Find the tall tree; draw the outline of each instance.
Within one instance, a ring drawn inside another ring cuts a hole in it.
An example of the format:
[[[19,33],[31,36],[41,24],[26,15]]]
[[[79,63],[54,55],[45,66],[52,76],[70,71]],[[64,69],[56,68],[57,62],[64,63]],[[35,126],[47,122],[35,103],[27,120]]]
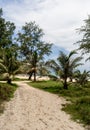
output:
[[[2,45],[2,40],[5,30],[5,19],[2,17],[3,13],[2,9],[0,9],[0,49]]]
[[[60,51],[60,54],[58,58],[57,57],[57,61],[53,60],[52,60],[48,62],[47,61],[47,65],[48,65],[54,70],[56,74],[60,76],[60,78],[62,78],[64,82],[63,81],[64,89],[68,89],[67,78],[70,78],[72,75],[74,71],[77,66],[81,65],[80,60],[81,62],[82,57],[78,57],[74,58],[73,56],[77,53],[74,51],[72,51],[68,54],[70,55],[65,54],[64,52]]]
[[[15,68],[17,60],[16,57],[17,59],[17,51],[16,53],[17,49],[15,48],[19,47],[14,43],[14,33],[15,27],[14,23],[10,22],[11,21],[7,21],[3,18],[2,14],[3,16],[3,12],[1,8],[0,11],[0,73],[5,72],[7,72],[9,76],[10,78],[10,76],[14,71],[16,67]]]
[[[83,35],[83,37],[80,41],[76,42],[79,44],[79,49],[82,50],[82,54],[88,54],[88,56],[87,60],[90,60],[90,16],[89,14],[88,19],[84,20],[85,21],[85,25],[83,27],[82,25],[80,29],[78,29],[80,33],[84,34]]]
[[[15,28],[15,27],[14,23],[9,22],[11,21],[6,21],[2,16],[3,12],[1,8],[0,10],[0,48],[9,48],[11,44],[12,46],[13,42],[13,36]]]
[[[18,33],[18,37],[17,39],[21,46],[20,45],[21,51],[22,56],[23,54],[23,59],[25,58],[30,64],[31,66],[30,71],[29,75],[30,74],[29,80],[31,77],[33,73],[34,75],[34,81],[36,81],[36,74],[37,66],[39,61],[43,60],[43,59],[45,55],[49,55],[51,52],[51,48],[52,44],[48,43],[45,43],[42,39],[42,38],[44,34],[42,29],[37,25],[36,24],[35,22],[29,22],[31,23],[26,23],[24,27],[23,25],[21,32]]]

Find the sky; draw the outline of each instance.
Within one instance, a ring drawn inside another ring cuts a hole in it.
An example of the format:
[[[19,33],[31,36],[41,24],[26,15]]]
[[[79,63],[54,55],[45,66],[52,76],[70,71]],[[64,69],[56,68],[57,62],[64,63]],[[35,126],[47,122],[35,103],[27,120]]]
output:
[[[80,41],[81,37],[76,30],[77,29],[84,25],[84,20],[88,18],[88,16],[90,13],[90,0],[0,0],[0,8],[2,8],[4,13],[4,17],[8,20],[15,23],[17,30],[21,28],[22,25],[25,25],[25,22],[35,21],[37,25],[39,25],[43,30],[45,34],[44,39],[48,42],[54,43],[55,45],[65,49],[65,50],[70,51],[75,49],[79,46],[73,43],[76,43],[79,39]],[[90,69],[89,63],[87,62],[85,67]]]

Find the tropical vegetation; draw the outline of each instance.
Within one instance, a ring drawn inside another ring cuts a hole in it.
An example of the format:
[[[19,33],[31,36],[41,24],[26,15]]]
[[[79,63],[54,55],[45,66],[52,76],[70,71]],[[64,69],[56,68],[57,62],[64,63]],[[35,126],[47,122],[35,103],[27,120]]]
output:
[[[26,23],[24,27],[23,25],[21,32],[18,33],[18,37],[17,40],[19,44],[20,42],[20,51],[22,55],[27,62],[28,64],[29,62],[30,67],[28,71],[29,77],[30,80],[32,76],[32,74],[34,74],[34,81],[36,81],[36,73],[38,69],[38,66],[39,62],[43,61],[45,55],[48,55],[49,56],[51,52],[51,48],[52,44],[44,42],[42,39],[42,38],[44,34],[42,29],[37,25],[36,24],[35,22],[29,22],[31,23]]]
[[[46,64],[53,69],[57,76],[58,75],[62,80],[63,78],[63,83],[64,89],[68,89],[68,85],[67,80],[68,78],[72,79],[73,77],[74,72],[76,68],[77,67],[82,64],[80,62],[82,59],[82,57],[78,57],[74,58],[73,55],[77,54],[76,51],[71,51],[68,55],[61,51],[58,58],[57,57],[57,61],[53,60],[47,62]]]
[[[71,104],[65,105],[63,109],[69,112],[69,113],[73,113],[75,119],[79,119],[80,121],[86,123],[84,124],[89,125],[90,121],[90,81],[89,83],[90,77],[90,72],[85,70],[81,72],[82,71],[78,70],[78,66],[82,65],[81,61],[83,57],[81,56],[77,56],[77,54],[75,50],[68,53],[61,51],[57,58],[58,59],[53,59],[53,58],[47,61],[44,56],[49,56],[52,52],[52,48],[53,44],[43,41],[44,32],[43,31],[35,22],[24,23],[26,24],[20,29],[16,35],[15,28],[16,30],[16,28],[15,24],[11,22],[6,20],[3,16],[3,12],[1,8],[0,11],[0,78],[2,78],[2,75],[6,75],[5,79],[7,80],[7,84],[1,84],[0,82],[0,103],[4,100],[8,100],[12,95],[16,87],[12,87],[12,80],[14,75],[19,73],[20,74],[28,74],[29,76],[29,80],[33,79],[32,78],[32,75],[34,75],[34,81],[37,81],[36,77],[37,75],[42,76],[48,76],[52,79],[57,81],[46,81],[30,83],[32,86],[40,88],[53,93],[67,97],[71,102]],[[80,28],[78,32],[83,33],[83,38],[79,41],[76,43],[80,46],[77,50],[82,50],[83,55],[84,54],[88,54],[87,60],[90,60],[90,17],[89,15],[87,20],[85,20],[85,25]],[[73,78],[75,81],[75,83],[73,83]],[[69,83],[68,81],[69,78]]]

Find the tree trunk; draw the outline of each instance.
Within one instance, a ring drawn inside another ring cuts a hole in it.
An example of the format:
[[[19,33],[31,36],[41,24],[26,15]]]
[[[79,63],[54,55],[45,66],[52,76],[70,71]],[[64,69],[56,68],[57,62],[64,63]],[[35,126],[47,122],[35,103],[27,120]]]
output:
[[[67,78],[65,78],[64,81],[64,89],[68,89]]]
[[[7,79],[6,79],[8,84],[11,84],[11,76],[12,75],[8,74]]]
[[[73,80],[71,76],[70,78],[70,82],[73,82]]]
[[[34,71],[34,83],[36,80],[36,71]]]
[[[8,78],[7,81],[8,84],[11,84],[11,78]]]
[[[29,75],[29,79],[30,81],[33,73],[32,71]]]

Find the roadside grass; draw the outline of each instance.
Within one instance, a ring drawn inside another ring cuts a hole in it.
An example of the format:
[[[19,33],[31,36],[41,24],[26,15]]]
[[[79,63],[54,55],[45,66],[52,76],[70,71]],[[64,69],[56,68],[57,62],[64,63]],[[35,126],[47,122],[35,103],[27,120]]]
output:
[[[15,89],[16,91],[17,85],[15,84],[10,84],[12,85],[5,83],[0,83],[0,112],[1,114],[4,110],[4,103],[5,101],[9,101],[14,95]]]
[[[58,81],[57,82],[55,81],[39,81],[35,82],[31,82],[28,84],[36,88],[43,89],[45,91],[50,92],[55,94],[59,94],[61,89],[62,89],[62,83]]]
[[[69,83],[68,90],[63,89],[63,84],[59,81],[38,81],[36,82],[30,82],[29,85],[33,86],[33,87],[41,89],[45,91],[52,92],[50,93],[58,94],[60,96],[64,96],[66,99],[67,100],[71,101],[71,103],[66,103],[68,104],[64,105],[62,110],[66,111],[67,113],[71,114],[71,118],[78,122],[82,123],[87,126],[90,126],[90,82],[89,82],[84,86],[80,86],[79,84],[75,83]]]

